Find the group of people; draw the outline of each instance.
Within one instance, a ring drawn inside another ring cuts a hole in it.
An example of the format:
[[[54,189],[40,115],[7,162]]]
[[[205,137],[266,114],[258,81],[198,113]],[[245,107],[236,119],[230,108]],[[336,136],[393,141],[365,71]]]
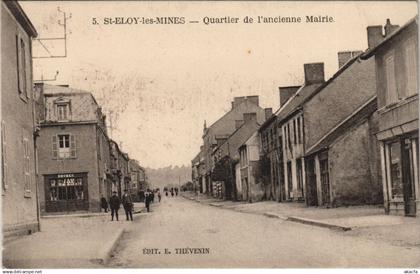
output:
[[[116,191],[113,191],[113,193],[109,200],[109,207],[111,211],[111,221],[114,221],[114,216],[115,216],[117,222],[119,218],[118,212],[120,208],[120,207],[122,203],[126,216],[126,220],[129,221],[133,221],[132,210],[133,212],[133,205],[134,205],[131,197],[127,190],[125,190],[123,196],[122,194],[121,200],[118,196]],[[106,212],[108,212],[108,203],[105,198],[105,197],[102,196],[101,201],[101,208]]]
[[[170,191],[172,198],[175,194],[176,197],[178,194],[178,188],[171,188]],[[166,194],[164,195],[168,196],[169,194],[168,195],[168,190],[166,190]]]

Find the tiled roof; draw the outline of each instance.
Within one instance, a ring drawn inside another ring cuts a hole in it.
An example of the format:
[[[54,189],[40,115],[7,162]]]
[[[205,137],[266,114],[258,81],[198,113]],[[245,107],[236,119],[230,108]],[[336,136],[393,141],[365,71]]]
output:
[[[367,101],[354,112],[323,136],[318,142],[308,149],[308,150],[304,155],[308,156],[321,150],[329,147],[337,138],[341,136],[347,132],[359,122],[373,114],[377,109],[377,99],[376,95]]]

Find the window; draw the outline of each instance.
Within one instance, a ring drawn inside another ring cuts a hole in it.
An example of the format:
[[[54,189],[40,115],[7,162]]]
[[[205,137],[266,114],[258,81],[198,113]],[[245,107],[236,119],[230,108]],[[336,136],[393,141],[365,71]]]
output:
[[[52,149],[53,153],[53,159],[61,159],[72,158],[76,158],[76,140],[75,135],[65,134],[61,134],[53,136],[53,142],[52,140],[53,145]]]
[[[57,106],[57,117],[59,121],[63,121],[68,120],[69,114],[69,105],[67,104],[60,104],[58,105]]]
[[[3,190],[6,190],[8,186],[8,178],[7,159],[7,155],[6,136],[6,128],[5,123],[3,120],[1,123],[1,127],[2,155],[1,153],[2,161],[2,182]]]
[[[401,153],[401,145],[400,141],[399,141],[392,143],[389,145],[390,149],[389,164],[391,176],[391,191],[392,199],[403,199],[403,187],[402,176]]]
[[[417,60],[417,56],[416,45],[414,39],[409,39],[411,40],[408,40],[405,46],[405,55],[404,53],[405,61],[405,67],[407,80],[406,87],[406,92],[407,96],[410,96],[415,94],[419,92],[417,91],[418,81],[417,77],[418,73]]]
[[[296,146],[297,142],[297,134],[296,136],[297,131],[296,120],[295,118],[293,121],[293,135],[294,143]]]
[[[395,103],[398,99],[398,96],[396,87],[395,72],[394,57],[392,53],[391,53],[385,56],[385,64],[384,69],[385,67],[386,87],[386,103],[389,104]]]
[[[17,59],[17,63],[18,83],[18,90],[19,94],[25,96],[23,97],[28,98],[27,89],[27,83],[26,62],[26,49],[25,42],[18,36],[16,36]]]
[[[24,163],[23,167],[24,183],[24,196],[26,197],[30,197],[32,180],[30,170],[30,165],[31,161],[30,158],[29,139],[24,137],[22,141],[23,145],[23,157]]]
[[[302,140],[301,135],[301,124],[300,120],[301,122],[301,117],[298,117],[297,120],[297,133],[298,143],[301,143]]]
[[[58,178],[49,180],[50,186],[50,201],[76,200],[84,200],[83,183],[83,178],[70,177],[68,178]]]

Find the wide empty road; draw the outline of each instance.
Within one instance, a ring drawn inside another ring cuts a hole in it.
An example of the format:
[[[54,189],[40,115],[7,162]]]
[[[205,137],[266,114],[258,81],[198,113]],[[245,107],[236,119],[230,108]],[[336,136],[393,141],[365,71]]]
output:
[[[163,197],[162,202],[153,206],[153,211],[138,218],[123,237],[116,249],[114,256],[110,261],[108,267],[162,268],[181,267],[273,267],[302,268],[311,267],[315,268],[342,267],[411,267],[420,266],[420,249],[400,247],[350,236],[346,236],[345,232],[337,231],[284,221],[263,216],[237,212],[201,204],[179,197],[172,198]],[[153,250],[158,254],[145,254],[144,249]],[[189,254],[176,254],[176,249],[181,249]],[[195,247],[197,254],[191,254]]]

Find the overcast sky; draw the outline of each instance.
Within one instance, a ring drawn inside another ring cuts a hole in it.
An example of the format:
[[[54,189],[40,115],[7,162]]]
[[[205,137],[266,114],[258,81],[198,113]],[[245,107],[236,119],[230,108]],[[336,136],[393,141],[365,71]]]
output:
[[[416,2],[239,2],[215,2],[211,3],[193,2],[69,2],[19,2],[39,32],[39,38],[62,37],[63,29],[56,23],[62,16],[57,7],[72,17],[67,22],[67,58],[34,59],[34,80],[54,78],[55,72],[59,71],[56,81],[45,82],[51,84],[68,84],[72,87],[92,91],[112,122],[112,136],[132,158],[138,159],[142,165],[155,168],[170,165],[188,165],[199,150],[204,119],[208,126],[230,109],[230,102],[234,96],[259,95],[262,107],[272,107],[274,111],[279,107],[278,86],[300,85],[303,80],[303,63],[324,62],[327,79],[338,69],[337,52],[344,50],[363,50],[367,48],[366,26],[371,25],[383,25],[388,17],[392,23],[402,25],[417,13]],[[334,18],[334,23],[266,24],[229,24],[207,25],[201,23],[204,17],[220,17],[229,16],[242,18],[246,16],[301,16],[304,22],[306,15],[328,15]],[[106,17],[155,17],[159,16],[176,16],[185,17],[186,21],[199,21],[199,24],[167,25],[92,25],[93,16],[100,22]],[[43,42],[51,54],[63,55],[64,44],[59,41]],[[33,56],[44,56],[49,53],[35,40]]]

